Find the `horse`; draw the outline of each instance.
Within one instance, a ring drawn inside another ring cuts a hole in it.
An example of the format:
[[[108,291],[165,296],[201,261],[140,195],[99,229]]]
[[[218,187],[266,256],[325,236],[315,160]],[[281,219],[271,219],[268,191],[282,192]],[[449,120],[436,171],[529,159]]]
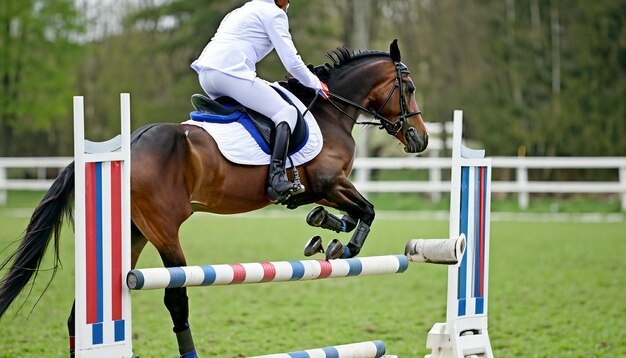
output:
[[[306,191],[290,197],[284,203],[289,209],[314,202],[346,213],[341,219],[320,207],[313,208],[306,220],[311,225],[340,232],[354,232],[348,244],[334,243],[330,258],[356,256],[363,245],[375,216],[374,206],[360,194],[348,178],[354,162],[355,142],[351,134],[360,113],[368,113],[372,118],[367,124],[377,124],[403,144],[407,153],[419,153],[428,147],[428,133],[415,99],[415,87],[408,69],[401,61],[400,50],[395,39],[390,46],[390,52],[374,51],[353,52],[343,47],[326,54],[333,62],[310,68],[330,88],[330,100],[316,100],[317,96],[292,79],[281,84],[300,98],[314,115],[323,136],[323,149],[314,159],[296,168]],[[143,248],[149,242],[157,249],[165,267],[187,266],[187,262],[179,241],[179,227],[195,212],[208,212],[220,214],[233,214],[253,211],[271,204],[267,194],[268,166],[235,165],[221,155],[215,140],[203,129],[191,125],[163,123],[147,125],[136,130],[131,136],[131,238],[131,265],[134,269]],[[65,217],[70,221],[74,185],[74,163],[70,163],[59,175],[34,211],[19,248],[5,260],[0,269],[10,267],[0,286],[0,318],[37,271],[49,242],[54,238],[56,270],[58,263],[59,234]],[[171,316],[181,356],[190,357],[196,356],[188,320],[189,313],[186,288],[165,288],[164,303]],[[74,337],[74,306],[67,323],[69,334]]]

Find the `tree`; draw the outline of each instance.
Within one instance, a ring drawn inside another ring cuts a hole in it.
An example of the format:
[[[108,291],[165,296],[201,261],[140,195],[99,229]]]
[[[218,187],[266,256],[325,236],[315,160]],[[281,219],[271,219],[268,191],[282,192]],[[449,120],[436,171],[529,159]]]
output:
[[[81,30],[80,18],[76,11],[73,0],[3,0],[0,4],[0,156],[15,155],[52,154],[48,150],[54,151],[71,122],[68,117],[73,89],[74,76],[72,72],[79,54],[78,50],[79,46],[71,39],[76,39]],[[25,140],[25,136],[31,138],[35,136],[33,140]],[[37,146],[32,145],[36,140]]]

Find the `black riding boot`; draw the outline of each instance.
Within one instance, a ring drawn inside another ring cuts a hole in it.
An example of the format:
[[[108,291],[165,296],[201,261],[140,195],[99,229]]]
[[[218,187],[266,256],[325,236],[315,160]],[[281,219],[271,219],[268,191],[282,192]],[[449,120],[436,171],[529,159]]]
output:
[[[289,197],[293,188],[293,184],[288,179],[285,172],[286,157],[287,157],[289,142],[289,138],[291,133],[290,128],[287,122],[281,122],[276,126],[275,133],[274,148],[271,156],[271,160],[269,168],[269,176],[268,181],[269,185],[268,190],[268,196],[273,203],[281,202]]]

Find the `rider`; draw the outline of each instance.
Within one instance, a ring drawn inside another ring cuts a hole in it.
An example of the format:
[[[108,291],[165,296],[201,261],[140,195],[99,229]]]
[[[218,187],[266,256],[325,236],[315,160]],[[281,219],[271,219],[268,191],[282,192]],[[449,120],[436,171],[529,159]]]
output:
[[[229,96],[245,106],[270,118],[275,124],[275,140],[270,162],[268,195],[273,202],[282,201],[291,191],[294,185],[286,178],[285,167],[290,135],[295,128],[297,117],[297,109],[288,103],[263,80],[256,76],[256,64],[274,48],[281,61],[290,74],[306,86],[312,88],[324,98],[328,99],[328,87],[311,73],[298,54],[290,34],[287,13],[290,0],[253,0],[229,13],[222,21],[216,33],[198,58],[190,65],[199,75],[200,84],[205,92],[214,99],[221,96]]]

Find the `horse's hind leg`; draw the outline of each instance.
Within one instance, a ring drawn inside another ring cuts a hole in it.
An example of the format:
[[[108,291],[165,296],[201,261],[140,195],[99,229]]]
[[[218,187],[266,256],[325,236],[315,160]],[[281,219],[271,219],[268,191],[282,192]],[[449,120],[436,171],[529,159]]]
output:
[[[138,210],[134,212],[133,220],[157,250],[165,267],[173,267],[186,266],[186,260],[179,240],[178,231],[181,224],[189,215],[191,211],[183,210],[175,210],[164,208],[160,210],[154,210],[161,205],[153,201],[149,202],[142,202],[146,206],[141,208],[137,207],[132,208]],[[170,314],[173,324],[173,330],[176,335],[181,357],[189,358],[196,357],[195,349],[188,320],[189,312],[186,288],[166,288],[164,296],[164,303]],[[150,221],[142,213],[151,213]],[[134,205],[140,205],[137,200]],[[151,205],[152,211],[148,209]]]
[[[67,323],[68,327],[69,339],[69,349],[70,357],[74,357],[75,343],[75,300],[74,300],[71,311]]]
[[[190,328],[188,321],[189,311],[187,289],[183,288],[165,288],[164,303],[170,313],[174,325],[173,330],[176,336],[181,357],[188,358],[197,357]],[[161,255],[162,260],[165,267],[169,267],[186,266],[186,261],[182,249],[177,241],[177,246],[172,243],[167,252],[159,251]]]

